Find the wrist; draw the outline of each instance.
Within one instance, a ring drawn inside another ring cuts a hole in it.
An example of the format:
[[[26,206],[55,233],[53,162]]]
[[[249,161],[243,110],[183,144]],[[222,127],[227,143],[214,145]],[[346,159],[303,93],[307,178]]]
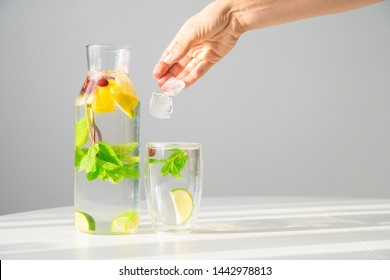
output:
[[[231,19],[231,21],[236,22],[240,29],[242,34],[247,31],[260,28],[266,25],[264,21],[266,16],[265,10],[269,9],[271,6],[267,0],[226,0],[226,5],[228,8]]]
[[[204,22],[209,22],[210,16],[214,19],[214,23],[221,24],[225,27],[229,25],[229,29],[233,36],[237,38],[241,35],[246,31],[243,27],[238,19],[235,14],[239,8],[237,4],[241,4],[241,2],[246,2],[241,0],[215,0],[205,7],[198,15],[201,15],[201,19],[203,18]]]

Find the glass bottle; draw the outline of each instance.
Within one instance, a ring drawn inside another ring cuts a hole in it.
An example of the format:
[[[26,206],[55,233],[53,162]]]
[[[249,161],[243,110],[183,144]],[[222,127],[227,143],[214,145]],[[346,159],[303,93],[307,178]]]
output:
[[[75,155],[74,210],[76,227],[82,232],[94,234],[124,234],[133,233],[139,225],[140,198],[139,175],[140,177],[139,136],[140,106],[138,98],[129,77],[130,48],[125,45],[89,45],[86,47],[87,53],[88,71],[86,79],[76,100],[75,133]]]

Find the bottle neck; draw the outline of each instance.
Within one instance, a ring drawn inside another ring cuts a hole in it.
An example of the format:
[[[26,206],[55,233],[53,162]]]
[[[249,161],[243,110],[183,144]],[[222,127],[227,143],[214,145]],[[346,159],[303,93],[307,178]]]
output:
[[[130,60],[130,50],[128,46],[124,45],[89,45],[86,47],[87,53],[87,57],[88,69],[89,73],[94,73],[102,71],[112,71],[124,73],[128,73],[129,64]]]

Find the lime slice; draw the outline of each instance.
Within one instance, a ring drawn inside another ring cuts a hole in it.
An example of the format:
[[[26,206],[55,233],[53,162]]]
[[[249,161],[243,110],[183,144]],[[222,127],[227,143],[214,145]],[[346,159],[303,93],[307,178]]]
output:
[[[92,216],[89,215],[83,212],[77,211],[74,212],[75,216],[75,223],[77,228],[82,232],[90,232],[95,231],[95,221]]]
[[[122,213],[112,220],[111,227],[111,231],[115,233],[133,233],[139,225],[139,221],[140,217],[139,212],[137,212],[133,210],[129,210]]]
[[[186,189],[182,188],[175,188],[170,191],[170,193],[174,206],[176,214],[176,221],[178,225],[183,224],[187,222],[191,216],[193,209],[193,199],[191,195]]]

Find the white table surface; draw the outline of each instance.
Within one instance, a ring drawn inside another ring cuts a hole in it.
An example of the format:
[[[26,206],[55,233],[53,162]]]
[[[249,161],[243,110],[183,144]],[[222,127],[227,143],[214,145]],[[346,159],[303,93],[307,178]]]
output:
[[[202,204],[197,224],[193,233],[186,235],[155,234],[151,228],[144,200],[141,205],[141,223],[136,235],[106,236],[90,235],[77,232],[73,223],[73,207],[54,208],[0,216],[0,259],[125,259],[270,259],[306,259],[337,260],[344,259],[353,260],[357,259],[372,260],[390,259],[390,199],[365,199],[286,197],[228,197],[224,198],[203,198]]]

